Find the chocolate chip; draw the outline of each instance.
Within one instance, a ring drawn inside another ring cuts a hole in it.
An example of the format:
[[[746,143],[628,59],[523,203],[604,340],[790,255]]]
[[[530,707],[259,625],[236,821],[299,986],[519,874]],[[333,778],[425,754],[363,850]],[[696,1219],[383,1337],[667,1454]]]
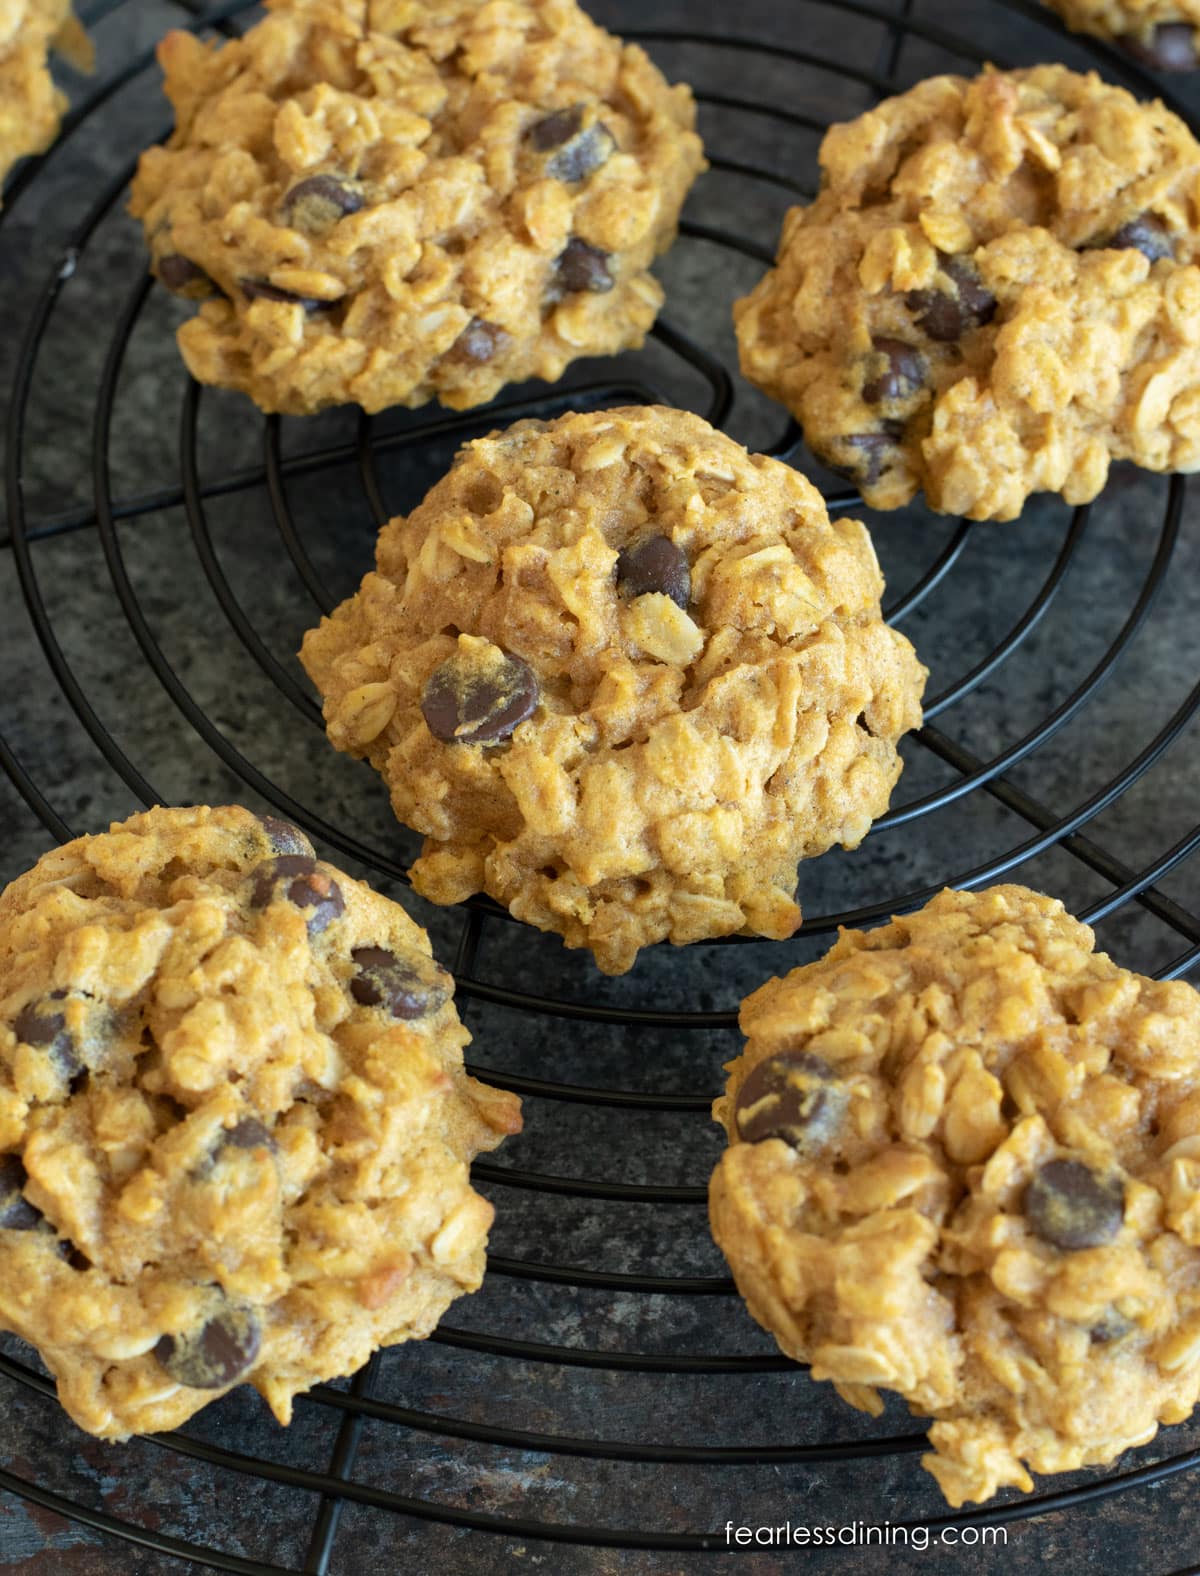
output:
[[[1188,22],[1159,23],[1147,42],[1132,34],[1122,36],[1116,41],[1132,58],[1149,67],[1167,72],[1183,72],[1195,69],[1198,62],[1194,25]]]
[[[530,667],[522,659],[497,650],[500,659],[485,666],[454,655],[432,672],[421,695],[421,711],[433,737],[447,743],[490,744],[508,739],[518,725],[535,711],[539,697],[538,680]]]
[[[69,1240],[59,1241],[58,1248],[59,1256],[73,1269],[82,1272],[92,1268],[92,1261]]]
[[[24,1165],[18,1156],[11,1154],[0,1155],[0,1229],[23,1231],[36,1229],[44,1218],[41,1212],[24,1197],[22,1191],[28,1179]]]
[[[279,854],[303,854],[311,857],[314,851],[309,840],[302,831],[291,823],[269,815],[259,816],[260,823],[273,850]]]
[[[983,284],[973,263],[968,258],[939,255],[939,265],[954,287],[953,294],[940,289],[916,290],[906,293],[906,305],[916,316],[917,324],[930,338],[940,342],[957,341],[968,331],[991,321],[997,306],[996,300]]]
[[[556,112],[535,123],[526,134],[530,146],[538,153],[552,153],[544,166],[547,176],[569,183],[584,180],[601,168],[615,150],[615,140],[608,128],[598,121],[584,127],[585,106],[577,105]]]
[[[1170,259],[1174,257],[1173,244],[1168,227],[1163,220],[1154,214],[1143,213],[1120,227],[1102,245],[1110,249],[1137,249],[1152,263],[1165,258]]]
[[[1110,1308],[1103,1317],[1090,1331],[1090,1337],[1093,1344],[1106,1344],[1123,1337],[1133,1329],[1133,1324],[1114,1308]]]
[[[158,258],[156,265],[157,277],[166,288],[174,293],[195,295],[210,294],[215,287],[210,277],[200,266],[181,254],[173,253]]]
[[[275,302],[301,305],[307,315],[331,309],[335,303],[312,298],[307,298],[273,285],[269,281],[251,278],[241,278],[238,283],[247,300],[262,299]]]
[[[236,1382],[252,1367],[261,1347],[261,1326],[253,1309],[227,1304],[194,1332],[180,1335],[163,1335],[155,1345],[154,1355],[167,1373],[181,1385],[199,1389],[217,1389]]]
[[[1100,1177],[1083,1162],[1075,1160],[1055,1160],[1043,1165],[1025,1189],[1022,1205],[1027,1222],[1034,1233],[1045,1242],[1064,1250],[1075,1250],[1093,1247],[1112,1240],[1120,1230],[1124,1216],[1124,1186],[1118,1177]]]
[[[304,855],[286,855],[263,863],[255,869],[251,903],[252,908],[262,908],[281,897],[306,913],[308,930],[311,935],[320,934],[345,910],[344,898],[337,883],[312,857]]]
[[[877,336],[872,339],[873,355],[868,365],[873,368],[869,380],[864,382],[862,396],[867,403],[878,404],[889,401],[906,399],[923,384],[925,373],[924,361],[917,349],[903,341],[884,336]]]
[[[686,608],[690,598],[690,569],[686,554],[666,536],[652,536],[635,547],[627,547],[619,553],[616,566],[617,582],[634,597],[653,592],[665,594],[681,608]]]
[[[609,271],[610,254],[581,240],[573,236],[555,264],[557,286],[563,293],[587,292],[604,293],[613,289],[614,281]]]
[[[511,344],[511,337],[502,327],[477,317],[470,321],[446,354],[447,359],[468,364],[485,364]]]
[[[223,1130],[219,1137],[219,1150],[234,1149],[250,1150],[264,1148],[273,1153],[277,1152],[278,1146],[272,1134],[266,1126],[255,1118],[243,1118],[231,1129]]]
[[[888,461],[896,452],[897,442],[903,431],[903,422],[882,422],[880,431],[848,435],[838,440],[838,452],[818,455],[829,468],[865,487],[877,482]]]
[[[304,179],[288,191],[283,199],[282,208],[288,223],[310,233],[328,230],[342,218],[361,210],[364,205],[363,195],[349,183],[331,174],[319,174]]]
[[[432,960],[417,953],[400,956],[386,949],[370,946],[353,949],[350,955],[358,971],[350,983],[350,991],[355,1001],[364,1006],[380,1006],[395,1019],[412,1020],[432,1015],[444,1005],[450,994],[448,975]]]
[[[741,1139],[752,1144],[779,1137],[797,1149],[820,1145],[829,1138],[840,1123],[846,1097],[832,1085],[832,1069],[822,1058],[804,1051],[778,1053],[757,1065],[742,1084],[736,1102],[736,1126]]]
[[[52,992],[44,1000],[26,1005],[18,1014],[12,1025],[18,1041],[43,1050],[54,1059],[64,1078],[72,1081],[85,1069],[73,1036],[67,1027],[64,1013],[56,1009],[54,1004],[65,1000],[68,994],[66,990],[59,989]]]

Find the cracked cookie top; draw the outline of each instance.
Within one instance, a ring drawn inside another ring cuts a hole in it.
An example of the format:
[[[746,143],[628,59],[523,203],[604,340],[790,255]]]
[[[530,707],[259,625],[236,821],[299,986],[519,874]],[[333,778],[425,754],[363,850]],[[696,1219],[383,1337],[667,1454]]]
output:
[[[479,1286],[492,1207],[469,1187],[469,1159],[520,1128],[519,1101],[466,1076],[450,977],[433,961],[426,936],[397,905],[315,858],[307,839],[290,824],[234,808],[156,809],[49,853],[0,895],[0,1324],[36,1347],[56,1378],[61,1402],[80,1427],[113,1439],[177,1425],[230,1385],[251,1383],[286,1423],[295,1393],[359,1368],[375,1347],[427,1335],[452,1299]]]
[[[908,642],[882,621],[882,580],[867,532],[855,521],[829,518],[819,493],[788,465],[747,451],[693,414],[664,408],[627,408],[518,425],[466,445],[448,475],[409,517],[392,520],[379,535],[376,571],[303,642],[302,661],[323,695],[327,731],[335,746],[370,760],[386,779],[397,816],[427,838],[411,879],[423,896],[452,903],[484,889],[519,917],[592,950],[604,971],[628,970],[641,946],[666,938],[682,943],[743,931],[782,938],[796,928],[796,862],[838,843],[854,848],[885,808],[901,767],[896,741],[918,722],[925,673]]]
[[[301,414],[342,402],[369,410],[436,399],[456,409],[486,402],[508,381],[558,377],[571,359],[639,346],[663,300],[648,264],[672,242],[683,198],[704,163],[688,87],[670,87],[642,50],[606,34],[568,0],[281,0],[244,37],[210,48],[185,31],[168,34],[158,51],[177,122],[167,146],[146,151],[134,183],[130,210],[143,222],[157,278],[200,306],[178,335],[187,367],[200,381],[245,391],[265,410]]]
[[[921,911],[870,932],[845,931],[827,957],[766,984],[743,1002],[741,1024],[748,1041],[713,1112],[731,1140],[709,1188],[712,1226],[752,1315],[855,1407],[881,1412],[880,1388],[898,1391],[917,1413],[934,1417],[926,1464],[952,1505],[987,1498],[1003,1486],[1033,1488],[1026,1468],[1051,1473],[1109,1461],[1190,1413],[1200,1392],[1200,994],[1183,982],[1158,982],[1118,968],[1058,902],[1014,885],[976,893],[944,891]]]
[[[1156,471],[1193,470],[1200,460],[1200,147],[1176,115],[1090,76],[1041,65],[1028,70],[931,79],[852,122],[831,128],[821,147],[822,189],[815,202],[786,216],[776,267],[734,308],[745,375],[793,410],[814,452],[857,482],[870,505],[889,509],[905,504],[922,488],[932,508],[977,519],[1012,519],[1033,491],[1058,492],[1071,504],[1087,503],[1101,491],[1112,459],[1125,458]]]

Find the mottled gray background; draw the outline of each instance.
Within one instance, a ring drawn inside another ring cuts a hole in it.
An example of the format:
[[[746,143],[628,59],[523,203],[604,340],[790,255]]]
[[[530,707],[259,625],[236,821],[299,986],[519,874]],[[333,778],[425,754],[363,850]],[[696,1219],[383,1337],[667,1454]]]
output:
[[[337,755],[250,656],[213,593],[175,490],[185,384],[169,333],[184,309],[155,291],[140,309],[119,364],[106,453],[117,500],[167,491],[164,507],[118,525],[111,565],[94,524],[93,426],[108,354],[142,272],[142,253],[118,187],[136,151],[168,123],[152,65],[115,92],[12,201],[0,227],[0,404],[9,412],[22,339],[55,272],[69,272],[32,367],[19,453],[34,598],[88,704],[152,799],[264,804],[245,779],[254,770],[332,826],[400,863],[413,851],[372,772]],[[368,1420],[354,1467],[355,1481],[423,1501],[543,1522],[678,1534],[740,1524],[888,1522],[939,1515],[940,1497],[912,1454],[824,1464],[678,1465],[526,1453]],[[856,856],[830,855],[803,872],[801,892],[810,917],[893,900],[916,887],[960,878],[1032,836],[1013,796],[1046,826],[1099,795],[1168,725],[1200,671],[1195,579],[1200,559],[1194,494],[1187,495],[1171,572],[1107,681],[1057,735],[1005,774],[1007,800],[983,792],[873,835]],[[460,1421],[635,1444],[785,1446],[908,1434],[917,1427],[898,1403],[874,1423],[798,1372],[687,1377],[526,1363],[426,1343],[386,1355],[375,1392],[387,1401]],[[899,85],[970,61],[938,46],[941,27],[1005,64],[1088,56],[1031,5],[917,3],[913,14],[935,30],[889,62],[885,26],[846,7],[800,0],[598,0],[595,14],[615,28],[666,27],[765,39],[815,60],[655,41],[655,58],[703,91],[827,122],[869,107],[872,87],[838,69],[894,74]],[[969,695],[937,715],[941,754],[909,740],[898,805],[957,782],[960,768],[1010,749],[1066,701],[1120,635],[1159,554],[1170,483],[1120,468],[1084,527],[1055,601],[1029,637]],[[0,1467],[26,1482],[138,1526],[278,1567],[308,1569],[315,1494],[187,1460],[161,1443],[103,1446],[76,1431],[45,1396],[0,1376]],[[1165,1573],[1200,1558],[1188,1474],[1011,1526],[1004,1551],[825,1548],[807,1557],[830,1572],[1081,1571],[1097,1566]],[[732,1296],[670,1296],[571,1288],[497,1274],[446,1322],[494,1335],[622,1352],[769,1354],[772,1348]],[[502,1009],[468,1002],[476,1062],[494,1075],[708,1097],[737,1041],[728,1030],[631,1032]],[[34,635],[8,539],[0,554],[0,732],[72,832],[94,831],[138,808],[138,796],[83,728]],[[251,484],[206,503],[211,549],[248,620],[297,685],[308,688],[292,654],[315,608],[282,548],[261,474],[264,423],[240,398],[206,393],[195,430],[202,486],[247,469]],[[530,1262],[670,1276],[723,1274],[699,1205],[593,1201],[487,1182],[499,1210],[492,1251]],[[750,986],[817,951],[825,942],[654,950],[625,980],[603,980],[585,958],[507,921],[488,921],[475,970],[481,979],[574,999],[729,1010]],[[929,695],[941,697],[1003,640],[1035,598],[1065,542],[1071,512],[1042,499],[1014,526],[975,528],[954,568],[903,625],[932,669]],[[534,1097],[526,1102],[527,1131],[495,1161],[564,1178],[703,1186],[720,1146],[704,1112],[644,1112]],[[329,1569],[341,1576],[427,1570],[667,1573],[733,1569],[732,1556],[623,1552],[476,1532],[347,1504]],[[0,1567],[39,1576],[147,1576],[193,1568],[0,1494]],[[1190,725],[1132,790],[1089,822],[1087,837],[1137,871],[1193,829],[1200,777]],[[288,479],[287,501],[323,584],[340,597],[369,565],[375,522],[353,456]],[[756,279],[761,264],[729,247],[686,236],[662,265],[671,322],[733,368],[729,303]],[[301,1400],[291,1430],[277,1429],[253,1393],[236,1392],[189,1425],[187,1437],[297,1469],[325,1470],[342,1420],[336,1409]],[[700,121],[711,151],[811,186],[818,136],[797,121],[707,102]],[[770,250],[790,193],[786,187],[714,169],[699,182],[687,215]],[[612,385],[707,410],[710,385],[659,340],[638,355],[575,369],[568,385]],[[895,600],[937,555],[955,528],[918,507],[872,522]],[[96,24],[101,82],[181,18],[180,5],[124,0]],[[1132,904],[1099,926],[1102,942],[1132,966],[1163,970],[1192,943]],[[375,446],[384,508],[406,509],[449,462],[448,442]],[[1113,886],[1060,847],[1015,866],[1017,876],[1086,910]],[[53,839],[5,777],[0,777],[0,878],[25,869]],[[115,591],[118,571],[161,661],[247,766],[231,771],[153,673]],[[343,413],[281,425],[283,454],[304,455],[353,440],[356,423]],[[783,434],[783,416],[738,380],[729,430],[757,446]],[[1200,1427],[1179,1427],[1117,1466],[1128,1472],[1200,1446]],[[463,918],[404,895],[450,962]],[[798,1551],[744,1555],[740,1567],[770,1576],[805,1560]],[[1167,897],[1196,908],[1195,862],[1160,883]],[[97,202],[100,219],[78,259],[64,257],[65,241]],[[1099,1471],[1042,1483],[1046,1492],[1102,1479]],[[375,423],[376,437],[412,429],[402,414]],[[93,89],[64,75],[76,99]]]

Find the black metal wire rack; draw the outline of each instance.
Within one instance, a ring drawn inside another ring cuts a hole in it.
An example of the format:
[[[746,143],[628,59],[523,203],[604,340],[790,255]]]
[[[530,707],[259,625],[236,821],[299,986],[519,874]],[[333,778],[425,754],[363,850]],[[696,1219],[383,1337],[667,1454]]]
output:
[[[783,1481],[826,1521],[857,1492],[876,1520],[934,1529],[1014,1522],[1167,1482],[1200,1464],[1200,1435],[1168,1430],[1154,1455],[1026,1497],[947,1515],[909,1458],[924,1441],[894,1410],[886,1428],[842,1409],[748,1324],[706,1234],[704,1174],[716,1151],[707,1115],[745,988],[818,951],[831,930],[915,907],[943,885],[978,886],[1010,876],[1063,893],[1112,945],[1163,977],[1183,976],[1200,961],[1200,905],[1193,901],[1200,828],[1167,760],[1200,709],[1193,616],[1177,588],[1190,571],[1186,481],[1119,477],[1090,509],[1036,503],[1018,526],[977,528],[914,511],[875,523],[893,594],[888,616],[906,626],[935,672],[924,728],[908,744],[899,801],[855,857],[827,856],[802,885],[808,917],[796,941],[653,950],[628,979],[610,981],[481,899],[455,912],[420,911],[454,971],[484,1078],[527,1097],[528,1136],[474,1172],[501,1207],[487,1285],[424,1345],[378,1356],[348,1385],[319,1387],[286,1437],[264,1423],[239,1391],[178,1432],[104,1456],[107,1490],[61,1461],[80,1447],[33,1356],[9,1342],[0,1353],[7,1417],[21,1420],[21,1457],[0,1467],[0,1486],[99,1534],[245,1576],[337,1568],[348,1517],[363,1547],[387,1548],[399,1525],[427,1540],[454,1528],[515,1540],[685,1554],[726,1549],[724,1505],[769,1506]],[[561,388],[511,391],[488,411],[285,423],[189,383],[168,342],[172,311],[146,277],[139,239],[119,215],[134,160],[69,188],[78,208],[36,262],[7,411],[7,520],[0,583],[27,618],[29,682],[0,694],[0,764],[43,829],[62,840],[145,803],[240,797],[271,806],[384,888],[403,881],[414,844],[392,825],[376,780],[323,747],[319,709],[293,658],[297,634],[358,582],[377,526],[419,497],[463,438],[523,415],[648,400],[685,402],[810,470],[797,434],[732,378],[728,324],[682,323],[676,307],[733,296],[768,262],[782,209],[805,194],[823,128],[927,73],[1006,61],[1004,24],[1016,16],[1043,29],[1042,53],[1093,64],[1147,96],[1162,90],[1134,65],[1076,38],[1027,0],[985,0],[951,30],[913,4],[789,0],[782,37],[624,26],[697,89],[711,161],[668,261],[669,308],[643,355],[575,369]],[[134,96],[162,121],[149,49],[83,92],[53,153],[22,168],[6,192],[0,240],[36,205],[56,161],[85,146],[107,110]],[[72,497],[40,440],[48,401],[75,427],[90,422],[90,491]],[[69,730],[94,763],[95,795],[22,763],[43,755],[46,728]],[[270,1547],[239,1551],[220,1506],[261,1494]],[[75,319],[72,281],[93,268],[115,281],[111,321]],[[246,0],[209,8],[174,0],[179,24],[234,33],[254,19]],[[150,1514],[166,1457],[207,1513]],[[96,382],[63,380],[80,333],[95,352]],[[586,1424],[597,1407],[635,1433],[649,1438],[596,1438]],[[1088,770],[1079,731],[1113,741],[1103,771]],[[714,1444],[728,1418],[762,1420],[762,1436]],[[178,597],[167,607],[147,564],[177,564]],[[176,437],[133,430],[178,400]],[[762,88],[751,97],[726,91],[735,57]],[[88,20],[101,25],[130,0],[103,0]],[[832,509],[861,502],[827,477]]]

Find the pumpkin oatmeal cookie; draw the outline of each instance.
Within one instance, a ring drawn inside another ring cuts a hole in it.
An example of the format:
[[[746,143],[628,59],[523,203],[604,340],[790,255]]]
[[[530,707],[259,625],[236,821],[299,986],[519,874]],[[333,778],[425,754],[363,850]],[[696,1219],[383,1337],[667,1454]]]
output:
[[[332,404],[355,403],[370,411],[433,400],[458,409],[489,401],[506,382],[558,378],[571,360],[639,346],[664,299],[648,265],[673,241],[682,201],[704,163],[690,89],[670,86],[642,50],[608,35],[567,0],[269,0],[267,17],[240,39],[210,48],[185,31],[168,34],[158,53],[178,119],[167,146],[146,151],[134,183],[130,211],[143,222],[157,278],[201,305],[178,333],[184,361],[198,381],[243,390],[266,411],[304,414]]]
[[[452,1299],[479,1286],[492,1207],[469,1187],[468,1161],[520,1127],[519,1102],[466,1076],[450,977],[431,959],[427,937],[397,905],[316,859],[306,837],[286,823],[235,808],[156,809],[49,853],[0,895],[0,1325],[35,1346],[56,1378],[61,1403],[81,1428],[112,1439],[176,1426],[233,1384],[251,1383],[285,1424],[297,1392],[360,1367],[376,1347],[426,1336]]]
[[[1107,1462],[1190,1414],[1200,1393],[1200,995],[1186,984],[1141,978],[1094,951],[1094,934],[1055,901],[1015,885],[977,893],[944,891],[921,911],[870,932],[845,931],[825,958],[762,987],[744,1002],[740,1020],[748,1041],[713,1112],[731,1139],[709,1188],[712,1226],[750,1311],[790,1356],[806,1361],[852,1405],[878,1415],[881,1389],[895,1390],[932,1423],[926,1464],[952,1505],[988,1498],[1003,1486],[1032,1489],[1028,1468],[1049,1474]]]
[[[907,640],[883,623],[882,578],[865,528],[847,519],[830,520],[818,491],[785,464],[748,452],[695,415],[665,408],[628,408],[518,425],[464,446],[449,474],[408,518],[393,519],[379,535],[376,572],[304,641],[301,660],[323,695],[328,736],[339,749],[368,758],[386,780],[397,817],[426,837],[412,883],[424,897],[450,904],[484,890],[522,919],[591,950],[606,973],[631,968],[639,948],[665,938],[679,944],[740,932],[784,938],[797,926],[796,864],[838,843],[854,848],[886,806],[901,768],[896,741],[919,722],[924,672]]]
[[[786,216],[776,267],[735,308],[742,366],[747,377],[792,409],[813,452],[857,482],[867,503],[884,510],[904,505],[922,488],[932,508],[978,520],[1016,518],[1030,493],[1050,490],[1079,505],[1099,494],[1114,458],[1162,472],[1196,470],[1200,462],[1200,144],[1166,108],[1056,65],[929,80],[852,122],[831,128],[821,147],[823,186],[815,202]]]
[[[1193,71],[1200,62],[1200,0],[1045,0],[1072,29],[1112,41],[1139,62],[1154,69],[1166,72]]]
[[[48,53],[55,48],[81,70],[91,69],[92,53],[89,41],[71,12],[70,0],[0,0],[0,183],[19,158],[43,152],[55,139],[68,100],[54,85],[48,67]]]

